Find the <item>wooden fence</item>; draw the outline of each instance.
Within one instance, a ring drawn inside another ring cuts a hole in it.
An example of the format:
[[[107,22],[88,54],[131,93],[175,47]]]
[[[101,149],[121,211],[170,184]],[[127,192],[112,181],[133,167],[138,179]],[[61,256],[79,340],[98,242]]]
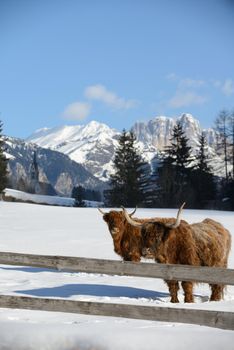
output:
[[[152,278],[159,278],[167,280],[172,280],[201,282],[234,285],[234,269],[202,267],[194,267],[186,265],[173,265],[165,264],[145,263],[123,262],[110,260],[92,259],[73,257],[24,254],[8,252],[0,252],[0,264],[23,266],[39,267],[64,271],[95,273],[114,275],[125,275]],[[16,296],[0,295],[0,307],[63,312],[120,317],[149,320],[173,322],[196,324],[225,329],[234,330],[234,312],[227,312],[207,310],[197,310],[186,307],[186,308],[158,306],[149,306],[103,303],[78,301],[62,299],[42,298]]]

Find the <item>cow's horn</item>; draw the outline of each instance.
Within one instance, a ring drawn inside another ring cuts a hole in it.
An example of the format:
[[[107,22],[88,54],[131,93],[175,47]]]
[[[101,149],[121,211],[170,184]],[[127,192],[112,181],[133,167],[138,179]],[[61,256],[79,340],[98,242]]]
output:
[[[131,214],[130,212],[129,214],[130,218],[133,214],[134,216],[135,211],[136,213],[137,207],[137,205]]]
[[[180,218],[182,210],[186,203],[184,202],[180,208],[179,209],[177,215],[176,222],[173,224],[165,224],[166,227],[171,228],[176,228],[180,225],[181,217]]]
[[[128,213],[127,213],[126,209],[122,206],[121,207],[123,210],[124,215],[126,219],[128,222],[129,223],[134,226],[136,227],[140,227],[144,226],[140,223],[132,219]]]
[[[105,215],[105,212],[99,208],[97,208],[99,212],[103,215]]]

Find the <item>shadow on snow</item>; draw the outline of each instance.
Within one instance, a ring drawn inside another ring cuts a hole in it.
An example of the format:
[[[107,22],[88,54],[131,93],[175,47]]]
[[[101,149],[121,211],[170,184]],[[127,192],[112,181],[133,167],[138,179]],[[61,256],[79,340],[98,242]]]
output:
[[[93,284],[67,284],[62,286],[47,288],[43,288],[28,290],[19,290],[14,292],[24,294],[41,297],[70,297],[74,295],[83,295],[101,297],[117,297],[140,298],[151,298],[155,300],[157,299],[164,298],[169,296],[169,294],[161,292],[130,287],[120,286],[105,285]]]
[[[54,272],[52,273],[60,272],[60,271],[56,269],[33,267],[5,267],[1,266],[0,269],[4,270],[13,271],[19,271],[29,273],[33,273],[50,272]],[[62,270],[64,271],[62,272],[68,272],[66,271]]]

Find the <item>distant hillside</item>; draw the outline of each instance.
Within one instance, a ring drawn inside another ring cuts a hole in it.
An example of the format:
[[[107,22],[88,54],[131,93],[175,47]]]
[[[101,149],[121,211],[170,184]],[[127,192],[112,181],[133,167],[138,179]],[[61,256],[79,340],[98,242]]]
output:
[[[71,159],[66,155],[62,153],[48,149],[43,148],[35,144],[29,143],[19,139],[9,137],[5,137],[4,139],[6,147],[6,155],[9,160],[8,165],[10,184],[12,188],[18,189],[22,189],[23,185],[27,187],[30,177],[30,167],[32,163],[34,151],[36,154],[39,170],[39,180],[43,183],[49,184],[56,190],[57,194],[69,197],[74,186],[80,185],[86,188],[98,190],[102,190],[104,186],[103,182],[96,178],[81,165]]]

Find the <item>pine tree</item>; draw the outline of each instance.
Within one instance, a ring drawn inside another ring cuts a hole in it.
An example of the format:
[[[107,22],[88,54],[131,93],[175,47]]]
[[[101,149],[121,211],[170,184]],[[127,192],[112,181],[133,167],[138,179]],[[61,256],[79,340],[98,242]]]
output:
[[[179,169],[186,172],[187,167],[191,162],[192,161],[191,154],[191,148],[188,144],[188,138],[186,137],[181,124],[180,122],[177,122],[173,129],[173,133],[172,136],[170,140],[171,141],[171,145],[170,146],[166,148],[166,153],[169,161],[173,164]]]
[[[191,148],[188,144],[188,140],[182,128],[182,126],[179,121],[173,129],[170,146],[166,147],[164,157],[157,170],[157,178],[158,182],[157,195],[158,206],[165,207],[179,207],[184,200],[188,206],[192,206],[194,199],[194,190],[191,183],[192,171],[191,162],[194,160],[191,156]]]
[[[106,205],[118,207],[122,205],[128,207],[133,207],[137,205],[141,205],[144,197],[144,164],[135,146],[135,142],[136,140],[135,135],[131,132],[126,132],[124,129],[119,139],[119,144],[117,149],[115,153],[114,162],[115,173],[111,175],[110,182],[110,189],[105,192]]]
[[[85,192],[85,189],[81,186],[76,186],[78,187],[74,187],[72,191],[72,198],[76,199],[75,200],[74,206],[77,207],[86,207],[86,205],[84,200],[85,194],[84,196]]]
[[[212,170],[208,164],[207,147],[207,143],[204,134],[202,134],[199,139],[200,146],[199,151],[197,155],[197,163],[194,169],[192,177],[193,181],[193,187],[196,189],[195,194],[196,194],[195,207],[201,209],[205,208],[207,206],[208,202],[215,199],[216,191],[216,186],[212,172]]]
[[[4,152],[4,142],[2,139],[2,132],[3,124],[0,120],[0,194],[4,190],[6,186],[8,181],[7,178],[7,160],[3,152]]]
[[[197,164],[196,168],[203,172],[211,172],[211,169],[208,164],[208,158],[206,153],[207,145],[206,139],[204,134],[203,132],[199,139],[199,142],[200,146],[199,151],[197,157]]]

